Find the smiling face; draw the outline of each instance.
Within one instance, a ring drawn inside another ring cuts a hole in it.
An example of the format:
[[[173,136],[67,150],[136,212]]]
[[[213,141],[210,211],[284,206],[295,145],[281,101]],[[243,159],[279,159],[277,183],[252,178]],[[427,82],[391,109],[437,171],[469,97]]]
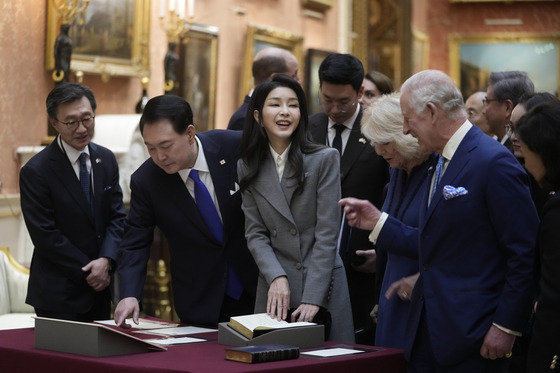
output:
[[[196,160],[198,153],[198,146],[195,137],[195,130],[193,125],[189,125],[185,133],[180,134],[175,131],[171,122],[166,118],[162,118],[152,123],[146,123],[143,130],[143,137],[150,156],[156,165],[169,174],[173,174],[183,169],[192,168]]]
[[[279,87],[272,90],[266,98],[262,111],[262,118],[259,118],[259,110],[254,110],[254,119],[263,126],[267,134],[270,143],[274,149],[278,154],[282,154],[290,143],[293,134],[299,124],[301,116],[299,102],[296,93],[292,89],[285,87]]]
[[[418,115],[415,111],[409,104],[410,92],[406,91],[402,92],[400,101],[401,109],[404,118],[403,127],[403,134],[409,134],[418,139],[419,148],[423,152],[432,152],[437,150],[431,140],[432,137],[430,132],[432,127],[431,118],[429,115],[422,116]]]
[[[90,118],[95,115],[89,100],[85,96],[80,99],[63,103],[58,105],[57,110],[56,118],[49,118],[50,123],[60,135],[65,142],[74,148],[80,151],[84,149],[89,143],[93,137],[94,133],[95,121],[88,125],[81,121],[75,128],[69,128],[65,123],[82,120],[86,118]]]

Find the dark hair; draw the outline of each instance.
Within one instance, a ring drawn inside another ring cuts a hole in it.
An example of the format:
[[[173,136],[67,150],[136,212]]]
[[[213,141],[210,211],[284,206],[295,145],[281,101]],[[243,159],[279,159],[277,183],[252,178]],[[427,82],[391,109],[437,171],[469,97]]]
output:
[[[259,111],[259,121],[262,121],[262,112],[266,99],[272,90],[281,87],[292,89],[296,94],[299,103],[300,121],[292,136],[292,144],[289,151],[288,160],[295,170],[295,176],[298,180],[298,189],[303,186],[304,179],[303,168],[303,154],[311,153],[323,148],[324,146],[313,142],[308,131],[308,115],[305,94],[300,84],[290,77],[284,74],[277,74],[270,80],[258,85],[253,93],[248,107],[242,136],[240,157],[246,164],[249,170],[246,176],[239,181],[241,190],[246,189],[257,176],[262,163],[270,153],[268,137],[265,130],[258,121],[254,120],[254,111]]]
[[[380,72],[376,71],[372,71],[366,74],[365,73],[365,78],[375,84],[375,85],[382,95],[394,93],[394,88],[390,78]]]
[[[58,106],[61,104],[81,99],[82,97],[86,97],[89,101],[93,111],[95,112],[97,106],[93,92],[87,87],[81,84],[75,83],[62,83],[54,88],[48,95],[46,101],[47,113],[49,117],[55,119],[58,113]]]
[[[492,72],[489,76],[488,82],[492,89],[495,99],[503,101],[508,99],[512,101],[513,106],[517,105],[523,95],[530,95],[534,93],[534,85],[532,81],[529,77],[526,72],[520,71],[505,71],[503,72]]]
[[[560,100],[548,102],[536,106],[522,116],[517,124],[517,132],[522,142],[534,153],[540,156],[545,169],[545,175],[542,182],[543,186],[557,191],[560,187]]]
[[[536,93],[522,96],[518,103],[518,104],[523,106],[527,112],[534,107],[542,103],[554,101],[559,100],[556,96],[548,92],[538,92]]]
[[[259,84],[266,81],[273,73],[286,72],[288,69],[285,56],[281,54],[270,55],[264,56],[253,62],[252,67],[252,73],[255,85]]]
[[[139,123],[140,132],[143,133],[144,125],[153,123],[163,118],[169,119],[172,124],[174,131],[179,134],[184,134],[188,126],[193,123],[193,113],[191,108],[187,101],[178,96],[170,95],[161,95],[153,98],[147,102]]]
[[[359,92],[363,82],[364,76],[364,70],[362,64],[358,58],[350,54],[331,53],[322,62],[319,68],[318,72],[320,83],[326,82],[331,84],[342,85],[350,84],[356,92]]]

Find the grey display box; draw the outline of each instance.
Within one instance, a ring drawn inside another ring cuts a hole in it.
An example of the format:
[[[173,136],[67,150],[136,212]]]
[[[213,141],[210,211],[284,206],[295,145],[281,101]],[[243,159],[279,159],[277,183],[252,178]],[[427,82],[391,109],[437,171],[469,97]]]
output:
[[[167,350],[162,346],[147,342],[104,325],[95,323],[86,323],[40,317],[36,317],[35,322],[35,346],[36,348],[76,354],[97,357],[110,356]]]
[[[304,348],[319,347],[324,345],[324,325],[317,325],[289,328],[274,330],[260,336],[250,339],[228,326],[228,322],[223,322],[218,324],[218,343],[221,344],[235,346],[252,346],[268,344],[284,344]]]

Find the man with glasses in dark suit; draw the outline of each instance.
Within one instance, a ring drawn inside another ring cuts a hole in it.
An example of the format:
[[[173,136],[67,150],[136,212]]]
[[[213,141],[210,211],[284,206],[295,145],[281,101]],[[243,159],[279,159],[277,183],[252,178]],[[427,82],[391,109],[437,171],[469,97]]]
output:
[[[64,83],[50,91],[46,101],[49,122],[58,133],[53,142],[27,162],[20,171],[20,191],[23,216],[34,246],[26,302],[34,307],[38,316],[87,322],[109,318],[111,309],[111,280],[126,213],[119,184],[118,166],[114,155],[110,150],[91,142],[94,132],[96,103],[92,90],[80,84]]]

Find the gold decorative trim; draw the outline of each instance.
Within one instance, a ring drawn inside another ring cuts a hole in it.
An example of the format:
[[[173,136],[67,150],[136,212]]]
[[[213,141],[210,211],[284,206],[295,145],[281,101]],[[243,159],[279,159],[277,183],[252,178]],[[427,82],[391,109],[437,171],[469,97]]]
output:
[[[17,262],[15,258],[12,256],[8,247],[0,247],[0,251],[4,252],[6,255],[11,265],[18,271],[24,274],[29,275],[29,268],[26,267]]]
[[[80,71],[87,73],[98,74],[102,76],[104,81],[108,80],[112,76],[132,76],[136,77],[149,76],[150,71],[149,66],[149,40],[150,18],[150,0],[134,0],[134,21],[131,40],[131,59],[117,58],[100,55],[73,53],[71,61],[71,71],[75,72]],[[53,50],[55,41],[59,31],[61,20],[53,4],[53,0],[48,0],[47,11],[47,23],[45,57],[45,68],[49,70],[53,69],[55,63]],[[92,11],[92,7],[97,1],[91,0],[89,6],[85,12]],[[115,1],[124,1],[122,0],[112,0]]]
[[[297,58],[299,65],[299,71],[304,71],[303,58],[303,37],[284,30],[250,24],[247,28],[246,45],[244,61],[242,69],[242,81],[240,82],[239,103],[243,102],[245,95],[249,93],[252,87],[252,64],[255,54],[262,49],[268,47],[277,47],[289,50]]]

